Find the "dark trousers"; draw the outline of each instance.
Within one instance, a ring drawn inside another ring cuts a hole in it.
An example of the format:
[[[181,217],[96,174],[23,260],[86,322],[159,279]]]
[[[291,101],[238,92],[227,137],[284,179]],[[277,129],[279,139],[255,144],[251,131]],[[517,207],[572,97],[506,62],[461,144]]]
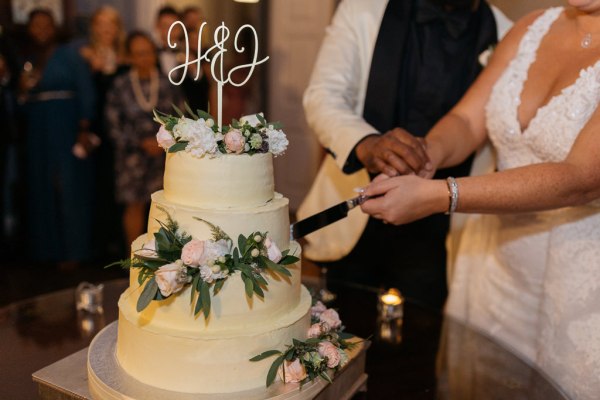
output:
[[[338,261],[319,264],[328,268],[328,276],[331,280],[348,282],[375,287],[387,288],[396,287],[408,299],[428,307],[441,310],[447,297],[446,262],[445,238],[447,234],[449,221],[446,215],[434,215],[423,220],[401,226],[393,226],[372,218],[369,219],[367,226],[359,241],[350,254]]]

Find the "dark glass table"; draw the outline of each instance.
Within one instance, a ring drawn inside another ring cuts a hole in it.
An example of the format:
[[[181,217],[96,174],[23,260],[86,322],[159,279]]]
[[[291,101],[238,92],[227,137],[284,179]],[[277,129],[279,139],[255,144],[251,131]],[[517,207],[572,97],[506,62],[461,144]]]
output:
[[[332,306],[337,308],[348,331],[365,338],[369,337],[372,343],[367,355],[368,393],[356,395],[356,399],[449,399],[464,400],[497,399],[562,400],[567,398],[548,378],[482,334],[437,313],[409,302],[405,303],[402,324],[384,325],[377,318],[378,290],[351,286],[337,283],[329,286],[339,296]],[[95,334],[118,316],[117,299],[129,284],[127,279],[104,282],[104,314],[92,315],[75,311],[75,289],[59,291],[0,308],[0,399],[15,399],[24,400],[37,398],[37,386],[31,379],[32,373],[87,346]]]

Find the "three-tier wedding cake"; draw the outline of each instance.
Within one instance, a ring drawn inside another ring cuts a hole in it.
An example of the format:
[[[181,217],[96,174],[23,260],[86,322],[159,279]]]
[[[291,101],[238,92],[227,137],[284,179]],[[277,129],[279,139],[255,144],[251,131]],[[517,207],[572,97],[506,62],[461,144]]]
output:
[[[273,154],[281,151],[282,132],[265,124],[263,131],[257,133],[256,123],[242,122],[222,133],[212,129],[208,119],[170,119],[158,116],[162,126],[157,136],[160,144],[168,150],[164,178],[164,190],[153,194],[147,233],[133,243],[129,287],[120,297],[116,358],[125,372],[144,384],[170,391],[192,393],[229,393],[263,387],[272,360],[250,362],[251,358],[269,349],[283,349],[295,339],[305,339],[311,322],[311,297],[302,285],[299,259],[282,264],[282,260],[300,257],[300,245],[290,240],[289,227],[288,200],[274,191]]]

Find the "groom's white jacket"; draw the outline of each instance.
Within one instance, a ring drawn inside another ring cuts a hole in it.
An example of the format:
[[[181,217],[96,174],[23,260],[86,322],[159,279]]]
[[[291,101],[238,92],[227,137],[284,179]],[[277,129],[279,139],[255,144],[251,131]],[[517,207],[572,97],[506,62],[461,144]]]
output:
[[[343,173],[342,169],[351,151],[362,138],[378,131],[364,120],[362,116],[373,52],[388,0],[342,0],[327,31],[314,68],[309,85],[304,94],[304,107],[308,123],[317,136],[320,142],[328,151],[310,191],[298,210],[297,217],[302,219],[333,205],[356,196],[355,188],[364,187],[370,182],[365,168],[351,175]],[[320,261],[331,261],[339,259],[349,253],[358,241],[367,223],[368,216],[356,209],[345,219],[329,226],[308,236],[304,252],[308,258]],[[500,38],[510,28],[511,22],[496,8],[492,6]]]

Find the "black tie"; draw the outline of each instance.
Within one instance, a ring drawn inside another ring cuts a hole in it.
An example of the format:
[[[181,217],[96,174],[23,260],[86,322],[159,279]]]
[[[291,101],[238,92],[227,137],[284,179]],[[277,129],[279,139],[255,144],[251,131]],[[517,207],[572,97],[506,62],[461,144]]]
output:
[[[419,23],[427,23],[436,21],[440,21],[445,25],[446,29],[451,36],[456,39],[466,30],[471,16],[471,11],[467,9],[459,9],[451,11],[446,11],[440,6],[428,0],[423,0],[419,2],[417,10],[416,21]]]

